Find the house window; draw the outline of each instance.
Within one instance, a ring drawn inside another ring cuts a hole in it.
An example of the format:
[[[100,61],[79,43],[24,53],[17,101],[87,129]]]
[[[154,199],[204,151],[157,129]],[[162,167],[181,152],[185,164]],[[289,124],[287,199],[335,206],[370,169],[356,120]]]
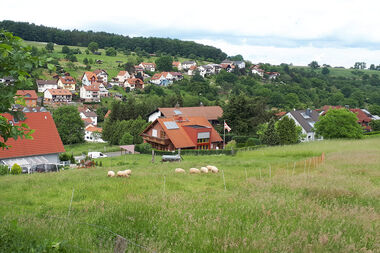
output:
[[[160,132],[160,137],[164,139],[166,136],[165,132],[163,131]]]
[[[152,130],[152,135],[153,137],[157,137],[157,130],[155,129]]]

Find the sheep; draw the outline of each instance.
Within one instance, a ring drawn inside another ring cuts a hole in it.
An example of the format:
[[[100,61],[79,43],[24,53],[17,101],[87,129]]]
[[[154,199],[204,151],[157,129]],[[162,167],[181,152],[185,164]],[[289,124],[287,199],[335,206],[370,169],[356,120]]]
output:
[[[107,176],[110,177],[114,177],[115,176],[115,172],[113,171],[108,171]]]
[[[200,169],[201,173],[208,173],[208,168],[206,167],[201,167]]]
[[[127,179],[130,175],[130,173],[129,175],[127,171],[118,171],[117,173],[117,177],[127,177]]]
[[[200,174],[200,170],[196,168],[190,168],[189,170],[190,174]]]
[[[129,169],[123,171],[129,175],[133,174],[131,173],[133,172]]]
[[[208,171],[211,171],[213,173],[218,173],[218,171],[219,171],[217,167],[209,165],[205,167],[209,168],[208,169]]]
[[[181,168],[176,168],[175,171],[175,173],[185,173],[185,170]]]

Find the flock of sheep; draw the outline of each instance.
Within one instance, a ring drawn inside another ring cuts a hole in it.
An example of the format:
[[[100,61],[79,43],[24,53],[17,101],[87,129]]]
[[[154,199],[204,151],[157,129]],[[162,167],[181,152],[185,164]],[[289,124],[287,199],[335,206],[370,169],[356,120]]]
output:
[[[214,173],[218,173],[219,171],[217,167],[210,165],[209,165],[205,167],[201,167],[200,169],[194,168],[190,168],[189,171],[190,174],[194,174],[207,173],[209,172]],[[130,169],[126,169],[128,170],[119,171],[116,173],[113,171],[108,171],[107,176],[110,177],[116,177],[114,176],[121,177],[127,177],[127,178],[131,176],[132,172]],[[186,171],[184,169],[180,168],[176,168],[175,171],[175,173],[186,173]]]

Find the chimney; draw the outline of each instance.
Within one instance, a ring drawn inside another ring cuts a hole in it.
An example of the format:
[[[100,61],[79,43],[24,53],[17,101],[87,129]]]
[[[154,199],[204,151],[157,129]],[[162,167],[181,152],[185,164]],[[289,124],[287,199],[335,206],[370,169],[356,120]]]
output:
[[[307,108],[306,111],[306,115],[311,116],[311,112],[310,108]]]
[[[180,107],[179,103],[177,102],[175,106],[176,109],[179,109]]]

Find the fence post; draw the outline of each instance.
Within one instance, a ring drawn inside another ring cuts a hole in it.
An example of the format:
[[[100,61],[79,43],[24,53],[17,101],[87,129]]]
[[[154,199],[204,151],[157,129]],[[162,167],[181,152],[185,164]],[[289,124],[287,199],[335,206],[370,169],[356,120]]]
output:
[[[155,161],[155,152],[153,148],[152,150],[152,163],[156,162]]]
[[[117,235],[114,249],[114,253],[125,253],[127,246],[127,240],[124,238],[118,235]]]
[[[294,162],[293,171],[292,170],[292,175],[294,175],[296,164],[296,162]]]

